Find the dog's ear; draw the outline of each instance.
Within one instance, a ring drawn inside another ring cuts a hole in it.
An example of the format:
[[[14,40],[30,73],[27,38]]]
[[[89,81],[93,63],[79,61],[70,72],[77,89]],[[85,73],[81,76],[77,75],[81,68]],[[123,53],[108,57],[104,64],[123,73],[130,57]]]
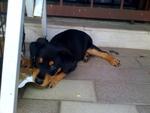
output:
[[[43,47],[47,45],[48,44],[48,40],[46,38],[42,37],[41,37],[36,40],[37,46],[42,48]]]

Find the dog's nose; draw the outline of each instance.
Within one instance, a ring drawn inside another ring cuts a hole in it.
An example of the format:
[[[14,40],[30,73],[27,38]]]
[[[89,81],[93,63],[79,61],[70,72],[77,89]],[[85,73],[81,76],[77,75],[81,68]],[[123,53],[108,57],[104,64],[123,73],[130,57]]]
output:
[[[42,84],[43,82],[43,80],[39,78],[36,78],[35,81],[37,84]]]

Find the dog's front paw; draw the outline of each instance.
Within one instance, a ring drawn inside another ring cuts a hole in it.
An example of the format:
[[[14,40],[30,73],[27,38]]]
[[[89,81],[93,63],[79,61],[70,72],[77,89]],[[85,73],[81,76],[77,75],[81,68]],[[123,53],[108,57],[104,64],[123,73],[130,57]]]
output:
[[[120,65],[120,60],[119,60],[115,58],[114,58],[110,61],[111,65],[112,65],[116,67],[119,67]]]
[[[49,84],[49,87],[52,88],[56,86],[65,76],[65,73],[62,72],[57,75],[53,76]]]
[[[51,88],[52,88],[56,86],[59,82],[60,81],[55,78],[54,78],[50,81],[49,86]]]

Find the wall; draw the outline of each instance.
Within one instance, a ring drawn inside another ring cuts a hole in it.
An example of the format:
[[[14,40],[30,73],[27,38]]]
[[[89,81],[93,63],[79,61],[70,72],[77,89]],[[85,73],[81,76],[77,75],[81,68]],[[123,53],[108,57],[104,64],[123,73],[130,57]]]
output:
[[[150,31],[146,31],[132,30],[112,29],[96,28],[85,27],[81,27],[65,26],[52,25],[48,25],[48,38],[49,40],[55,35],[60,32],[65,30],[66,29],[77,29],[82,30],[89,34],[92,38],[95,45],[102,47],[111,47],[124,48],[141,49],[145,49],[150,50]],[[26,23],[25,26],[26,38],[26,42],[28,42],[35,41],[38,37],[42,36],[41,24],[36,24]]]

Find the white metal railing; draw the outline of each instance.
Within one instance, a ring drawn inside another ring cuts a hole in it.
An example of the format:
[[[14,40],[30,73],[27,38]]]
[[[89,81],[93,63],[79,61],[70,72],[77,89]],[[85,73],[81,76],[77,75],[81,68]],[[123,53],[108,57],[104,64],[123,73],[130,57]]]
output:
[[[0,111],[2,113],[16,113],[17,97],[18,90],[17,87],[18,77],[19,73],[20,61],[21,45],[22,37],[24,14],[25,4],[24,0],[9,0],[8,3],[7,17],[6,24],[5,44],[4,51],[3,65],[2,76],[1,93],[0,108],[1,106]]]
[[[18,87],[18,82],[20,66],[20,59],[22,39],[23,28],[24,16],[25,4],[25,0],[8,0],[7,18],[6,25],[5,43],[4,52],[3,64],[2,75],[1,93],[0,96],[0,113],[16,113],[17,103],[17,98],[18,90],[17,85]],[[44,0],[44,5],[42,16],[42,22],[43,34],[45,37],[47,32],[46,29],[46,0]]]

